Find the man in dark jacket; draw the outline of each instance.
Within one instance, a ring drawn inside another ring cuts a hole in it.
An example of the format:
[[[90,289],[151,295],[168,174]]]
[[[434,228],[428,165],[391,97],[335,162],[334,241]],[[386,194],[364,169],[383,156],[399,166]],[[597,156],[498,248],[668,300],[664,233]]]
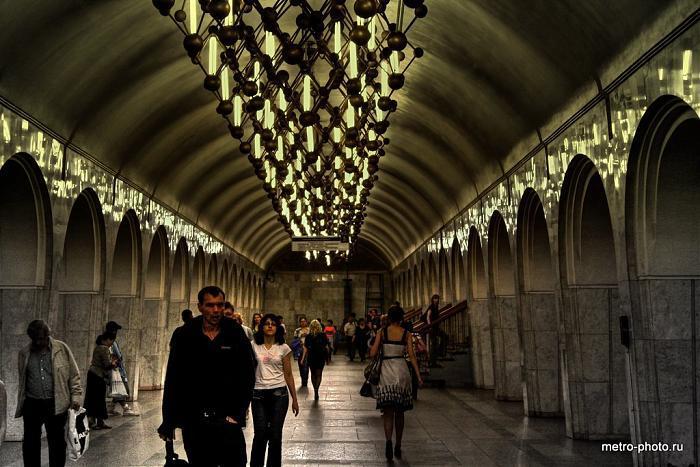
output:
[[[175,427],[182,428],[183,441],[189,462],[196,466],[245,466],[247,461],[245,441],[243,431],[254,385],[255,362],[251,345],[240,325],[233,320],[223,316],[225,294],[219,287],[207,286],[198,293],[198,308],[202,315],[190,320],[173,339],[168,362],[164,389],[162,410],[163,422],[157,431],[163,440],[173,440]]]

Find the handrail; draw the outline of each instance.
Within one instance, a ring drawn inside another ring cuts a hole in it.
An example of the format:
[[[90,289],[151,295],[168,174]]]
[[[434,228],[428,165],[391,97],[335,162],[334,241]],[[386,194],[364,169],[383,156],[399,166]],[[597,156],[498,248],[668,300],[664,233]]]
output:
[[[406,321],[413,320],[416,318],[420,318],[424,311],[422,308],[418,308],[410,312],[405,314],[404,316],[404,320]],[[439,310],[440,313],[452,307],[452,303],[447,303],[441,308]]]
[[[468,308],[468,304],[467,300],[465,300],[456,304],[456,305],[441,309],[438,319],[432,322],[432,325],[441,323],[454,316],[460,313]],[[422,334],[425,334],[429,332],[431,325],[423,321],[421,321],[414,326],[413,331],[414,332]]]

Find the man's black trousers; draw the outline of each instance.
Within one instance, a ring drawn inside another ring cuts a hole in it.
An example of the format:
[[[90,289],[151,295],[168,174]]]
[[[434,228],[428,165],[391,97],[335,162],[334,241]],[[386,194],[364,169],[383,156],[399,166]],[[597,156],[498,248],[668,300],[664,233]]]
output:
[[[67,419],[67,412],[58,415],[54,415],[55,406],[54,399],[43,400],[26,398],[23,407],[24,438],[22,448],[24,463],[25,467],[39,467],[41,463],[41,445],[42,425],[46,426],[47,437],[49,452],[49,467],[61,467],[65,466],[66,456],[65,427]]]
[[[197,421],[182,428],[183,442],[189,463],[196,467],[213,467],[217,466],[228,467],[245,467],[247,462],[246,446],[243,432],[241,426],[226,423],[222,421],[211,422],[205,421]]]

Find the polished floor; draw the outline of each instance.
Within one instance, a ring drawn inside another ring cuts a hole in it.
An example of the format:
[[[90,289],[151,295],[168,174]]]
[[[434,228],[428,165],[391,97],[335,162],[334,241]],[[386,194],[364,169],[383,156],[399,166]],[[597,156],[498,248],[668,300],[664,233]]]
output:
[[[493,466],[613,466],[632,465],[630,454],[602,453],[599,442],[572,441],[564,436],[564,419],[538,419],[522,417],[521,403],[494,402],[491,391],[451,389],[422,389],[414,411],[407,412],[402,461],[393,461],[396,466],[450,465]],[[346,362],[339,354],[325,372],[319,402],[313,402],[313,392],[300,392],[301,413],[295,418],[289,413],[285,427],[284,464],[317,466],[338,464],[369,465],[385,465],[383,428],[379,412],[374,409],[374,400],[361,397],[358,393],[362,380],[361,365]],[[84,466],[162,466],[164,462],[164,446],[154,431],[160,420],[160,392],[142,392],[140,404],[142,417],[114,417],[109,420],[114,429],[92,433],[89,450],[81,460],[69,465]],[[21,466],[21,443],[7,442],[0,449],[0,466]],[[249,449],[253,436],[252,427],[245,431]],[[176,443],[177,452],[184,455],[181,443]],[[42,456],[48,466],[45,447]]]

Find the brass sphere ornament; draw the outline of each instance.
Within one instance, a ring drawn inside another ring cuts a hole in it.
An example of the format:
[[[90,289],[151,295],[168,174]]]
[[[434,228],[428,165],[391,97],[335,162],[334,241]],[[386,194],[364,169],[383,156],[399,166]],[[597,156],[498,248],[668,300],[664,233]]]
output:
[[[377,0],[356,0],[354,6],[354,10],[356,15],[364,19],[368,19],[376,14],[378,9]]]

